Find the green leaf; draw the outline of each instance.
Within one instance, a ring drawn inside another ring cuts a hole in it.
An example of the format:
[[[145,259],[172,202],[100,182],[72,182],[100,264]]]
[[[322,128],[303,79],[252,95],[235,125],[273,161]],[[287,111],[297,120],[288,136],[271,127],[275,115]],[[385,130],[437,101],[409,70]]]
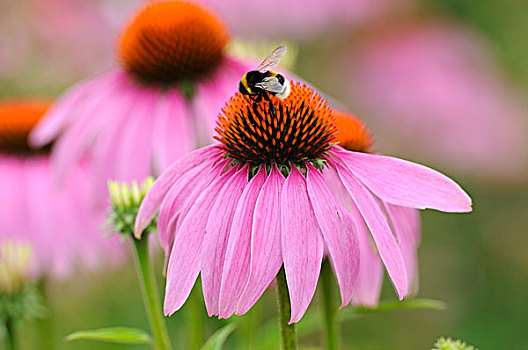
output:
[[[233,332],[236,327],[232,322],[216,331],[208,340],[202,347],[201,350],[221,350],[225,341],[229,335]]]
[[[391,300],[387,301],[380,301],[379,305],[373,308],[363,307],[357,307],[352,310],[353,313],[360,314],[391,311],[407,309],[428,309],[442,311],[446,309],[446,305],[443,301],[432,299],[407,299],[402,301]]]
[[[112,327],[92,330],[77,331],[65,337],[65,341],[82,340],[91,340],[108,342],[134,344],[152,344],[152,339],[151,335],[142,330],[138,329],[121,327]]]

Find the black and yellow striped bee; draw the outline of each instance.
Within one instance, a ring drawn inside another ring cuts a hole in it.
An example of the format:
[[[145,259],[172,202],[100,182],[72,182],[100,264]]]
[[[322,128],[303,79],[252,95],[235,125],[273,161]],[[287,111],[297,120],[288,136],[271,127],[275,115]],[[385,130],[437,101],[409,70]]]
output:
[[[279,46],[254,70],[244,74],[239,84],[239,90],[242,94],[256,96],[258,101],[263,97],[268,98],[267,93],[271,94],[280,99],[285,99],[289,94],[291,89],[289,81],[281,74],[268,69],[272,67],[277,66],[287,50],[286,46]]]

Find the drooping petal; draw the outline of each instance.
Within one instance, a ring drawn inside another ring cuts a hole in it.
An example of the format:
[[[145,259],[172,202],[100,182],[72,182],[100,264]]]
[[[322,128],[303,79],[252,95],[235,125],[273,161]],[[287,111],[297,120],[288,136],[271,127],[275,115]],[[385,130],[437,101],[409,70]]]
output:
[[[350,211],[355,205],[352,200],[348,194],[346,189],[338,175],[334,167],[328,167],[324,169],[323,175],[326,183],[328,187],[340,205],[346,209]]]
[[[261,167],[258,172],[250,181],[246,187],[239,201],[234,215],[226,251],[220,291],[219,306],[219,318],[227,318],[233,314],[236,310],[240,297],[243,292],[248,280],[251,254],[251,236],[253,219],[257,200],[262,187],[266,179],[266,171],[265,167]]]
[[[448,212],[471,212],[471,198],[452,180],[436,171],[421,165],[392,157],[348,151],[333,147],[332,153],[345,161],[348,168],[366,187],[384,201],[392,204],[420,209],[430,208]]]
[[[312,300],[316,287],[320,271],[324,249],[323,236],[310,203],[305,178],[293,164],[292,169],[285,182],[281,196],[281,220],[282,234],[281,241],[283,258],[291,305],[291,316],[290,323],[294,323],[300,320]]]
[[[213,162],[215,158],[214,156],[218,151],[216,146],[208,146],[192,152],[180,160],[176,162],[164,172],[160,176],[146,195],[139,209],[135,224],[135,236],[140,237],[141,233],[148,225],[159,208],[163,199],[176,180],[184,173],[201,163],[209,160]]]
[[[98,111],[104,122],[104,126],[94,131],[92,136],[96,138],[94,143],[90,150],[91,181],[96,203],[101,202],[106,205],[106,180],[111,179],[117,179],[116,175],[115,177],[117,164],[116,159],[117,155],[116,152],[121,141],[120,134],[125,124],[127,125],[129,113],[138,98],[136,91],[129,86],[130,82],[123,84],[122,91],[118,91],[116,98],[109,99],[105,105],[104,109]]]
[[[78,116],[78,106],[83,105],[86,99],[96,91],[106,90],[110,86],[115,84],[116,80],[121,79],[122,72],[118,71],[101,75],[93,79],[80,82],[73,87],[56,101],[39,124],[34,129],[30,135],[29,140],[34,147],[39,147],[48,143],[58,136],[62,130],[70,121]]]
[[[223,270],[227,245],[234,215],[241,196],[248,183],[248,167],[245,166],[231,177],[220,192],[213,206],[207,223],[202,256],[202,266],[201,271],[202,287],[206,306],[209,316],[215,315],[219,315],[219,301]]]
[[[127,82],[123,79],[118,79],[110,85],[106,86],[104,90],[96,92],[92,91],[90,96],[84,102],[69,113],[76,113],[75,120],[61,135],[56,141],[52,155],[52,160],[56,165],[58,177],[61,182],[67,174],[69,170],[73,168],[73,164],[79,160],[85,153],[90,146],[94,144],[95,137],[101,131],[109,116],[105,108],[108,105],[113,101],[120,98],[122,94],[122,88],[126,89]]]
[[[249,277],[247,284],[238,304],[236,312],[238,315],[246,313],[256,302],[265,290],[273,281],[279,271],[282,264],[281,239],[281,224],[280,205],[282,189],[285,180],[282,174],[278,171],[277,167],[273,164],[271,171],[262,188],[257,200],[253,220],[251,238],[251,257]]]
[[[153,141],[153,128],[154,124],[150,117],[151,111],[155,111],[161,93],[156,89],[147,89],[136,92],[136,100],[127,116],[127,122],[122,126],[120,134],[116,135],[120,140],[114,152],[115,156],[116,170],[114,176],[123,181],[141,181],[145,178],[153,173],[153,157],[152,153]],[[99,165],[104,167],[104,164]]]
[[[399,298],[402,299],[407,293],[407,278],[405,264],[399,247],[383,212],[370,192],[350,171],[336,162],[333,163],[339,175],[349,194],[355,203],[371,232],[382,260],[384,263],[398,293]]]
[[[338,204],[327,186],[321,173],[312,166],[308,166],[307,188],[311,203],[319,226],[323,235],[325,243],[331,258],[341,292],[342,306],[347,305],[350,301],[354,284],[356,280],[359,268],[359,256],[358,240],[356,236],[357,229],[354,220],[348,212]]]
[[[226,183],[230,173],[226,173],[226,176],[219,176],[203,191],[185,217],[175,236],[172,250],[169,259],[167,271],[167,278],[164,305],[164,311],[165,315],[170,315],[180,308],[187,298],[192,288],[200,270],[201,262],[200,262],[206,225],[209,217],[214,200],[219,192]]]
[[[188,202],[192,205],[198,197],[220,172],[215,170],[209,162],[205,162],[196,166],[196,167],[181,175],[177,181],[173,185],[163,200],[160,207],[160,211],[158,219],[158,238],[162,247],[166,253],[169,253],[173,238],[169,238],[174,235],[174,230],[169,227],[172,220],[179,215],[182,207]]]
[[[405,261],[409,288],[407,297],[414,296],[418,291],[418,268],[417,253],[419,233],[419,215],[418,210],[412,208],[397,206],[386,203],[384,205],[388,215],[393,225],[404,260]]]
[[[156,112],[155,121],[155,126],[153,140],[153,149],[155,157],[154,161],[155,169],[155,173],[158,174],[160,169],[166,169],[170,164],[186,154],[191,150],[194,145],[191,136],[193,134],[185,100],[179,89],[174,89],[161,96]]]
[[[168,263],[174,242],[175,236],[179,229],[183,221],[197,200],[212,182],[223,174],[223,170],[228,161],[222,160],[213,165],[208,162],[200,164],[181,177],[173,186],[163,201],[160,210],[158,225],[158,238],[162,247],[166,253],[163,274],[166,275]],[[236,170],[231,169],[223,175],[228,176]],[[189,176],[194,176],[191,182],[185,183],[184,180],[189,179]]]
[[[379,299],[381,292],[383,280],[383,265],[378,253],[374,248],[370,238],[370,234],[366,225],[357,207],[353,206],[351,212],[357,221],[360,256],[360,265],[357,282],[354,286],[352,296],[352,304],[355,306],[361,306],[374,307],[378,305]]]

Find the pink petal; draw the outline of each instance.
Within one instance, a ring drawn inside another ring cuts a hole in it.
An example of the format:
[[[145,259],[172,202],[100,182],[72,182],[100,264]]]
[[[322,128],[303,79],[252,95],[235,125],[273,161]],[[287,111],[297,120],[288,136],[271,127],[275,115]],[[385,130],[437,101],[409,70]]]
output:
[[[281,198],[281,220],[282,234],[281,241],[285,272],[289,291],[291,307],[291,315],[290,324],[298,322],[304,314],[312,299],[315,291],[320,271],[323,256],[324,246],[322,233],[319,227],[309,199],[305,178],[293,164],[292,170],[285,182]]]
[[[169,191],[166,195],[161,204],[158,220],[158,238],[163,249],[168,254],[172,245],[174,231],[170,226],[172,220],[179,215],[181,209],[187,203],[193,204],[206,187],[221,173],[214,172],[209,162],[203,162],[187,172],[181,175],[178,180],[174,183]]]
[[[210,143],[213,141],[212,136],[218,115],[225,103],[237,90],[238,84],[243,74],[253,68],[241,62],[230,58],[225,58],[222,64],[211,79],[202,82],[196,86],[196,93],[192,103],[192,107],[195,114],[196,123],[200,126],[197,131],[200,143]]]
[[[70,89],[55,101],[52,107],[47,112],[43,119],[35,128],[30,135],[29,139],[31,144],[36,147],[44,145],[54,139],[71,120],[77,117],[78,106],[85,103],[84,99],[97,90],[105,90],[108,85],[112,85],[119,79],[122,72],[118,71],[116,72],[107,73],[93,79],[80,82]]]
[[[412,208],[396,206],[389,204],[385,204],[388,215],[393,224],[397,239],[406,265],[409,287],[408,293],[406,297],[414,296],[418,291],[418,269],[417,252],[419,233],[419,215],[418,210]]]
[[[116,169],[117,168],[116,153],[122,140],[121,135],[123,128],[131,126],[129,115],[138,97],[137,89],[128,83],[122,86],[118,96],[108,101],[104,109],[99,111],[100,116],[104,121],[105,125],[95,132],[96,139],[94,144],[90,149],[90,154],[92,158],[90,171],[92,175],[92,182],[96,188],[94,190],[96,202],[106,201],[106,188],[108,179],[119,180],[126,180],[118,177]]]
[[[69,113],[75,114],[75,120],[56,141],[52,155],[52,159],[56,165],[59,179],[64,178],[70,169],[74,168],[73,164],[78,161],[95,141],[97,136],[108,121],[109,116],[106,111],[120,99],[129,82],[120,75],[116,75],[113,80],[104,85],[104,88],[89,91],[90,94],[86,96],[82,103],[72,109]]]
[[[381,292],[383,280],[383,268],[381,260],[371,241],[368,229],[357,207],[353,206],[351,212],[357,221],[360,256],[360,265],[357,282],[354,287],[352,297],[352,304],[355,306],[362,306],[373,307],[377,306]]]
[[[279,271],[282,264],[281,242],[280,207],[282,188],[285,180],[282,174],[278,170],[274,164],[270,173],[263,186],[256,203],[252,226],[251,241],[251,257],[249,277],[247,284],[238,304],[236,313],[240,315],[246,313],[256,302],[265,290],[273,281]]]
[[[251,236],[253,219],[257,200],[262,187],[266,179],[266,171],[265,167],[261,167],[258,172],[250,181],[246,187],[239,201],[234,215],[227,246],[220,290],[219,307],[219,317],[223,318],[227,318],[235,312],[237,305],[247,283],[249,275],[251,252]]]
[[[383,282],[383,265],[373,242],[371,242],[371,236],[363,218],[348,193],[337,173],[333,167],[327,167],[323,174],[328,185],[338,202],[350,212],[357,226],[357,235],[359,243],[359,257],[360,261],[358,274],[356,282],[353,287],[352,296],[352,304],[356,306],[363,305],[361,306],[377,307]]]
[[[192,128],[190,124],[190,117],[188,114],[186,103],[179,89],[174,89],[160,96],[159,104],[154,117],[155,123],[154,135],[152,139],[153,143],[153,151],[156,156],[155,163],[155,173],[158,174],[169,166],[174,161],[191,151],[197,144],[191,136],[193,135]]]
[[[179,230],[183,220],[189,212],[201,194],[215,179],[221,176],[227,176],[228,179],[235,171],[234,167],[230,169],[225,173],[223,173],[225,167],[229,160],[221,160],[213,166],[208,162],[199,165],[183,177],[195,175],[192,183],[186,183],[178,181],[169,192],[163,201],[160,210],[158,225],[158,238],[162,247],[166,253],[163,273],[166,274],[168,263],[169,253],[172,249],[176,232]]]
[[[357,229],[354,220],[346,210],[338,204],[327,186],[321,173],[312,166],[308,166],[307,188],[311,203],[319,226],[323,235],[325,243],[330,255],[341,292],[342,306],[347,305],[350,301],[354,284],[356,280],[359,268],[359,261],[360,255],[358,247],[358,240],[356,236]]]
[[[367,188],[357,180],[349,170],[335,162],[336,169],[349,194],[355,203],[371,232],[381,257],[387,269],[387,271],[396,288],[400,299],[402,299],[407,293],[407,278],[404,261],[399,246],[398,246],[385,216],[375,199]]]
[[[178,179],[183,174],[200,163],[208,161],[214,162],[214,154],[219,152],[216,146],[209,146],[197,150],[190,153],[182,159],[177,161],[164,172],[159,177],[145,197],[139,209],[135,224],[135,236],[140,237],[142,232],[148,225],[158,210],[163,199],[171,187]]]
[[[121,132],[117,136],[120,141],[116,148],[113,152],[116,165],[116,171],[114,175],[118,180],[130,182],[134,180],[141,181],[148,176],[153,175],[153,138],[152,136],[154,123],[152,119],[156,117],[151,111],[155,111],[160,95],[160,91],[156,89],[145,89],[140,93],[136,94],[136,99],[130,111],[127,115],[126,123],[122,125]]]
[[[248,168],[245,166],[232,176],[227,182],[220,192],[212,208],[210,217],[207,223],[202,256],[202,265],[201,272],[202,286],[206,307],[210,316],[219,314],[219,301],[223,270],[227,245],[234,215],[238,204],[244,190],[248,184]]]
[[[164,311],[165,315],[170,315],[180,308],[187,298],[193,286],[201,267],[200,261],[206,226],[215,199],[218,193],[227,182],[227,176],[219,176],[204,190],[189,211],[185,217],[175,236],[173,247],[169,259],[167,273],[167,278],[164,305]]]
[[[448,212],[471,212],[471,198],[452,180],[436,171],[421,165],[392,157],[347,151],[334,147],[332,153],[343,159],[350,170],[366,187],[383,200],[392,204],[421,209],[430,208]]]

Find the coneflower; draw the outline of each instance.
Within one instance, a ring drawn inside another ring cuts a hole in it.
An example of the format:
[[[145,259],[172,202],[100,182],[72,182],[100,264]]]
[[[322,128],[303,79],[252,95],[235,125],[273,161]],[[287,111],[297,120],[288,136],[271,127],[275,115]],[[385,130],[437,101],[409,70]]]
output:
[[[386,216],[383,203],[410,208],[430,208],[450,212],[471,212],[471,199],[458,185],[444,175],[426,167],[392,157],[346,150],[337,145],[338,139],[335,118],[324,100],[311,89],[298,83],[291,83],[291,93],[284,101],[272,96],[258,100],[235,94],[222,109],[216,128],[220,144],[199,149],[173,164],[160,176],[146,196],[139,211],[136,223],[136,233],[140,234],[159,208],[159,238],[168,258],[167,279],[164,308],[166,314],[171,314],[181,307],[200,273],[208,313],[223,318],[247,312],[273,280],[283,265],[285,273],[291,306],[290,323],[299,321],[307,309],[316,288],[323,256],[328,254],[340,288],[342,305],[348,304],[352,299],[359,266],[358,227],[364,222],[369,229],[375,246],[401,299],[408,293],[408,282],[405,262]],[[343,190],[337,199],[331,188],[338,181]],[[330,175],[334,177],[330,183],[326,178]]]
[[[31,136],[34,145],[43,145],[61,133],[60,140],[56,141],[53,158],[62,175],[77,161],[84,157],[91,160],[90,175],[97,186],[96,191],[100,197],[106,196],[106,180],[111,179],[126,181],[141,180],[150,175],[157,175],[172,162],[198,146],[210,143],[215,118],[221,106],[236,87],[241,77],[250,68],[243,63],[225,55],[224,48],[229,40],[227,29],[217,16],[201,4],[184,1],[159,1],[148,3],[141,7],[124,30],[117,47],[120,67],[80,83],[66,92],[53,106]]]
[[[64,277],[74,272],[76,267],[84,268],[97,266],[106,261],[113,261],[123,255],[118,240],[112,239],[105,241],[99,230],[105,212],[93,211],[90,205],[91,190],[86,180],[86,170],[83,164],[77,164],[62,184],[57,183],[49,155],[49,145],[34,151],[28,144],[27,136],[51,104],[47,101],[20,100],[16,101],[5,101],[0,104],[0,190],[5,198],[0,203],[0,243],[8,241],[21,241],[30,244],[33,250],[37,277]]]

